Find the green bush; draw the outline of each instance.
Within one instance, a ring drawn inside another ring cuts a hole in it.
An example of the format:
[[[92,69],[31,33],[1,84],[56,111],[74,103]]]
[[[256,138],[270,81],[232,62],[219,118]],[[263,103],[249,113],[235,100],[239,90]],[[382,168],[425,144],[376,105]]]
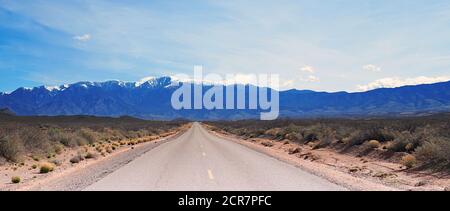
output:
[[[11,182],[15,184],[17,184],[21,182],[21,178],[19,176],[15,176],[11,178]]]
[[[41,174],[45,174],[53,171],[54,169],[54,165],[51,163],[45,162],[41,164],[40,168],[40,172]]]

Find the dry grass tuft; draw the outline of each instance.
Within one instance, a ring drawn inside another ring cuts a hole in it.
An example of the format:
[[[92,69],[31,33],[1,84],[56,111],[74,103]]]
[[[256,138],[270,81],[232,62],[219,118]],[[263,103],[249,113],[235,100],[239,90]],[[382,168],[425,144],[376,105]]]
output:
[[[54,164],[47,162],[43,162],[45,163],[41,163],[40,168],[40,172],[41,174],[45,174],[53,171],[55,167],[54,168]]]
[[[412,155],[405,155],[401,160],[401,164],[408,168],[411,168],[415,166],[417,162],[416,158]]]

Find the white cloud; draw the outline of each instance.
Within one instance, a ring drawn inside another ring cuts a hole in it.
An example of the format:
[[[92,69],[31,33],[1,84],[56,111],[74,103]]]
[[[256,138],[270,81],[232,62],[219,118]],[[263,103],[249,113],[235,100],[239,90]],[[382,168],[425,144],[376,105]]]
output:
[[[381,70],[381,67],[379,67],[375,65],[371,64],[366,64],[368,65],[364,65],[363,68],[365,71],[378,72],[382,71]]]
[[[306,77],[300,77],[300,81],[305,82],[319,82],[320,80],[317,76],[311,75],[310,75]]]
[[[315,73],[315,71],[314,67],[310,66],[306,65],[308,66],[303,66],[301,69],[301,71],[311,73]]]
[[[333,11],[342,6],[338,2],[322,4],[317,1],[285,1],[281,4],[273,1],[259,1],[257,5],[249,1],[199,1],[199,5],[186,2],[178,4],[164,3],[155,5],[140,3],[133,1],[128,2],[100,0],[94,1],[74,1],[70,3],[61,1],[31,1],[26,4],[16,1],[0,0],[0,7],[27,17],[38,23],[62,34],[79,35],[72,38],[78,42],[88,42],[89,45],[69,45],[76,48],[82,47],[83,52],[91,55],[73,57],[74,63],[83,65],[92,70],[123,72],[135,76],[183,73],[191,73],[192,64],[202,64],[212,72],[224,74],[231,73],[279,73],[289,80],[294,80],[294,87],[305,89],[319,89],[329,91],[354,90],[361,81],[372,81],[371,71],[363,71],[364,66],[370,70],[382,70],[378,65],[396,70],[396,74],[411,77],[426,71],[436,75],[444,75],[450,66],[450,60],[438,59],[429,61],[424,59],[450,55],[447,49],[436,51],[432,47],[447,42],[450,31],[445,27],[448,21],[434,20],[432,25],[426,18],[426,25],[420,25],[415,21],[410,21],[406,24],[394,22],[391,15],[372,17],[373,8],[357,4],[343,7],[339,12],[345,15],[334,15]],[[390,8],[378,8],[380,13],[395,15],[395,20],[410,20],[410,13],[398,13],[398,7],[389,4],[385,6]],[[423,51],[416,53],[411,43],[426,40]],[[425,33],[437,28],[446,29],[444,33]],[[281,15],[267,17],[267,8]],[[108,62],[117,58],[124,62],[113,63]],[[320,76],[320,83],[305,83],[305,81],[317,81]],[[438,8],[427,1],[426,7]],[[123,68],[122,64],[131,64],[131,68]],[[417,33],[408,33],[418,28],[422,29]],[[383,31],[384,36],[375,36],[379,31]],[[430,16],[436,10],[430,8]],[[320,72],[316,77],[307,77]],[[335,78],[342,74],[348,77]],[[171,11],[179,11],[175,16]],[[153,71],[146,71],[150,67]]]
[[[91,39],[91,35],[89,34],[86,34],[82,35],[74,36],[73,39],[78,41],[85,42],[89,41]]]
[[[280,83],[280,88],[285,89],[289,89],[293,88],[295,84],[295,80],[288,80],[284,81],[281,85]]]
[[[421,77],[411,78],[402,79],[400,78],[385,78],[377,80],[366,85],[358,85],[357,88],[360,91],[366,91],[375,89],[380,88],[393,88],[410,85],[429,84],[441,82],[450,81],[450,77],[445,76],[435,77],[431,77],[419,76]]]

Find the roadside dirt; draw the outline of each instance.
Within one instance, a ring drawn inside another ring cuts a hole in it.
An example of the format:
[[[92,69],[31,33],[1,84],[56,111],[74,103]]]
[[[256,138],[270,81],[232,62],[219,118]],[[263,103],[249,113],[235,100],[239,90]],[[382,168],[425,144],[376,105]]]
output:
[[[32,158],[28,158],[21,164],[8,164],[0,167],[0,191],[22,191],[35,190],[50,191],[54,190],[63,191],[70,191],[81,190],[93,183],[104,177],[143,154],[156,147],[173,139],[190,127],[186,125],[177,130],[162,134],[158,136],[146,137],[125,141],[128,143],[132,142],[137,144],[131,145],[126,144],[118,146],[117,149],[109,153],[99,154],[96,158],[86,159],[78,163],[71,163],[70,159],[77,155],[81,151],[95,151],[95,146],[91,149],[86,149],[86,147],[81,147],[74,149],[65,149],[60,155],[56,155],[55,157],[37,161]],[[54,171],[47,174],[40,174],[39,165],[43,162],[53,162],[57,163]],[[18,184],[13,184],[10,179],[15,176],[19,176],[22,181]]]
[[[343,186],[351,190],[372,191],[404,191],[408,190],[417,191],[437,191],[448,190],[450,186],[450,180],[449,176],[436,173],[432,173],[424,171],[409,171],[400,164],[370,156],[361,156],[359,157],[348,154],[339,153],[331,149],[314,149],[308,145],[300,145],[287,140],[276,141],[267,139],[255,138],[245,140],[235,135],[222,132],[216,132],[209,130],[211,133],[231,141],[235,142],[271,156],[277,159],[284,161],[301,168],[316,175],[327,179],[332,182]],[[205,124],[205,128],[209,129],[212,127]]]

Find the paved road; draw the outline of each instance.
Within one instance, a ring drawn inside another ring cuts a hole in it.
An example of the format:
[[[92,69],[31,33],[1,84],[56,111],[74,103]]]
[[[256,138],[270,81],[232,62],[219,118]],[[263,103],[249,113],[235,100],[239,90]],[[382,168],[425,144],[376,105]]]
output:
[[[270,191],[285,190],[345,190],[343,188],[286,163],[282,162],[271,157],[230,141],[224,140],[209,133],[199,123],[194,123],[192,128],[175,140],[164,144],[150,151],[85,189],[88,190],[168,190],[192,191],[207,190]]]

